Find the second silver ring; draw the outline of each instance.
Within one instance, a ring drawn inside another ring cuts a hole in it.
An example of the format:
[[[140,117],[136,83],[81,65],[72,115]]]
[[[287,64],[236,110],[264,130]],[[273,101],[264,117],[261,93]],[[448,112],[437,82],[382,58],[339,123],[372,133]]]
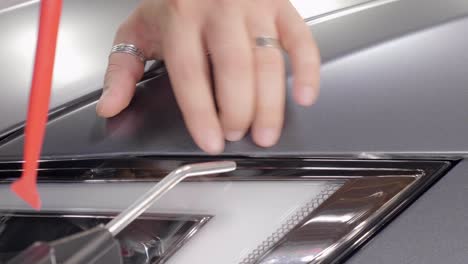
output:
[[[255,43],[256,47],[269,48],[273,48],[282,49],[282,47],[279,40],[275,38],[266,36],[260,36],[255,38]]]

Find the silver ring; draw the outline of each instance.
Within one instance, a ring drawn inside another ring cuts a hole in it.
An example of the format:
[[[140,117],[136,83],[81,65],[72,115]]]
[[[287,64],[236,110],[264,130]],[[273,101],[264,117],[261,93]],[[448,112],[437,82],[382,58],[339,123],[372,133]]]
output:
[[[256,46],[259,47],[273,48],[282,49],[281,45],[278,39],[271,37],[263,36],[259,36],[261,37],[256,37],[255,42]]]
[[[132,55],[138,58],[141,62],[145,63],[147,59],[146,58],[142,50],[136,47],[135,45],[126,43],[119,43],[121,44],[114,45],[111,50],[110,54],[117,53],[124,53]]]

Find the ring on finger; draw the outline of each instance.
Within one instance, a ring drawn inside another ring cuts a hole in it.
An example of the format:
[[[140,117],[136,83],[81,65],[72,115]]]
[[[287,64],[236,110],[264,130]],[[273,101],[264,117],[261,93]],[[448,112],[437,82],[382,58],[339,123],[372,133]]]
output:
[[[260,36],[255,38],[255,44],[257,47],[266,48],[271,48],[282,49],[282,47],[278,39],[276,38],[271,37],[267,36]]]
[[[111,50],[110,55],[114,54],[115,53],[123,53],[131,55],[137,58],[142,62],[145,63],[147,60],[145,56],[143,51],[136,46],[137,45],[126,43],[120,43],[118,44],[113,46]]]

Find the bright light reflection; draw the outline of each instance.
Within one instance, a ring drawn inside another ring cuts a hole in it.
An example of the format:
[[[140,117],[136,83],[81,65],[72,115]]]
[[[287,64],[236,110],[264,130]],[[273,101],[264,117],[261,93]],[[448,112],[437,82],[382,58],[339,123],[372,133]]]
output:
[[[336,223],[343,223],[348,222],[353,219],[356,215],[355,213],[351,213],[353,214],[335,215],[324,215],[316,217],[307,222],[310,223],[315,222]]]
[[[54,69],[54,86],[56,85],[63,86],[77,81],[90,74],[88,65],[90,65],[89,55],[85,53],[79,47],[80,40],[76,38],[79,37],[66,28],[68,27],[62,24],[59,32]],[[15,35],[16,40],[11,42],[16,44],[12,49],[16,54],[17,59],[21,60],[21,65],[33,65],[37,39],[37,29],[35,24],[32,24],[22,29],[19,29]]]
[[[312,17],[333,11],[341,8],[346,5],[347,2],[350,2],[350,0],[318,0],[313,1],[309,0],[290,0],[290,1],[298,11],[303,18],[308,18]]]

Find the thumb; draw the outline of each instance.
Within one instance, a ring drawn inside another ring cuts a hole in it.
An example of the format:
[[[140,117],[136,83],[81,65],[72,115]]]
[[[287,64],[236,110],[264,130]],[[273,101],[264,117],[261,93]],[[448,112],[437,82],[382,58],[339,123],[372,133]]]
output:
[[[126,53],[114,53],[109,56],[108,64],[105,76],[103,93],[97,104],[96,109],[98,115],[104,117],[111,117],[116,115],[128,106],[134,94],[137,82],[141,79],[144,73],[145,65],[138,56]],[[135,11],[120,27],[115,36],[114,45],[125,43],[126,44],[131,44],[142,51],[143,55],[147,58],[150,53],[150,43],[145,37],[145,28],[139,12]]]
[[[97,104],[96,110],[98,115],[104,117],[111,117],[116,115],[128,106],[133,96],[136,87],[136,83],[140,80],[144,72],[144,64],[138,57],[124,53],[114,53],[109,57],[109,61],[106,72],[103,91],[102,95]]]

